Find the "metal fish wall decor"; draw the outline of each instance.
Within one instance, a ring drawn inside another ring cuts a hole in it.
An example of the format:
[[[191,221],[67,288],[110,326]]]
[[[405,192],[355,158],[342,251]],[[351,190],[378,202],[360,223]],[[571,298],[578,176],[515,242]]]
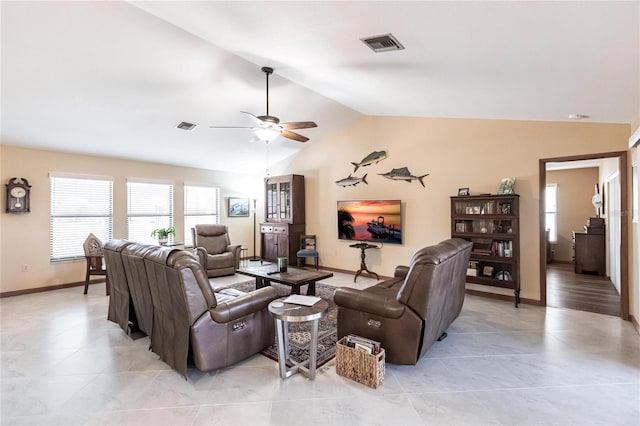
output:
[[[368,184],[366,180],[366,178],[367,174],[366,174],[361,178],[353,176],[352,177],[351,174],[346,178],[344,178],[335,182],[338,186],[346,187],[349,186],[354,186],[362,182],[366,184]]]
[[[351,163],[355,168],[353,172],[355,173],[359,167],[362,167],[377,163],[383,160],[387,157],[386,151],[374,151],[361,160],[359,163],[351,162]]]
[[[423,180],[423,178],[430,174],[421,175],[423,176],[418,176],[412,175],[407,166],[401,168],[395,168],[388,172],[383,174],[378,174],[392,180],[403,180],[410,183],[414,180],[418,180],[423,187],[425,187]]]

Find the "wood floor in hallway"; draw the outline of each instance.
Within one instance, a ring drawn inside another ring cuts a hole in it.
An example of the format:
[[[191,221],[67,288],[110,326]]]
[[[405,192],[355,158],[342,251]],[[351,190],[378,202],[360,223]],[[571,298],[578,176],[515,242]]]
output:
[[[620,296],[612,283],[608,278],[595,275],[579,274],[574,273],[574,264],[551,263],[547,265],[547,302],[548,306],[592,312],[615,316],[620,316]]]

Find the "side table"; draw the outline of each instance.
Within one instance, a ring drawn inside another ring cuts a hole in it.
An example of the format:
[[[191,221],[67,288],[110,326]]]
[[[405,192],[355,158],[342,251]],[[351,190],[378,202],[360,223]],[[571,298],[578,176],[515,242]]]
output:
[[[240,262],[241,267],[247,267],[248,265],[248,248],[244,247],[241,247],[240,250]]]
[[[362,274],[362,272],[366,272],[370,274],[375,275],[376,279],[379,279],[378,274],[372,271],[368,270],[365,260],[366,258],[366,250],[370,248],[379,248],[379,246],[371,244],[365,243],[358,243],[348,246],[354,248],[359,248],[361,251],[361,262],[360,269],[356,273],[354,280],[354,284],[358,276]]]
[[[280,298],[271,302],[268,307],[270,313],[274,316],[278,346],[278,358],[280,375],[281,379],[287,378],[298,372],[302,373],[311,380],[315,379],[317,359],[317,350],[318,328],[319,320],[324,316],[327,311],[329,306],[327,301],[321,300],[316,303],[312,306],[307,306],[282,303],[285,298]],[[309,355],[309,359],[299,363],[289,358],[289,347],[288,322],[304,322],[312,321]]]

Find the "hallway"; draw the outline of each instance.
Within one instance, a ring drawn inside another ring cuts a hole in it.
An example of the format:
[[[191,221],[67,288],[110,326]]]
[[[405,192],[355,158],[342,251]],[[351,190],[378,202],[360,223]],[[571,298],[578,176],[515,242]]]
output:
[[[547,265],[547,305],[552,307],[565,308],[616,316],[620,317],[620,296],[611,282],[608,278],[595,275],[579,274],[574,274],[574,265],[567,263],[553,263]]]

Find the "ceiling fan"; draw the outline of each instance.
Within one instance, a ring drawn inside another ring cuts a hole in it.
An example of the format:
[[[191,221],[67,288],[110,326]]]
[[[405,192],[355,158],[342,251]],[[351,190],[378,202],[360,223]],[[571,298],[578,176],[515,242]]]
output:
[[[261,70],[266,76],[266,114],[258,116],[248,112],[240,111],[248,116],[256,124],[253,126],[210,126],[210,128],[243,128],[252,129],[257,138],[268,143],[280,136],[300,142],[305,142],[310,139],[298,133],[290,131],[292,130],[318,127],[316,123],[311,121],[281,123],[278,117],[269,115],[269,75],[273,73],[273,69],[269,67],[262,67]]]

